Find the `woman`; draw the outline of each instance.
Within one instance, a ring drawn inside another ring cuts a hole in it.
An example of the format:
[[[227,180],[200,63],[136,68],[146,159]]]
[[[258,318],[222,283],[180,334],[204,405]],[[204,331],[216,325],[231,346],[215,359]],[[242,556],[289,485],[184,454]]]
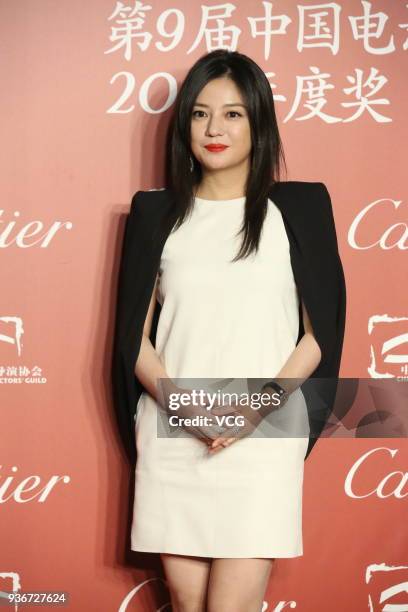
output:
[[[274,558],[302,556],[302,493],[304,460],[311,448],[310,432],[321,432],[327,412],[327,405],[317,415],[307,414],[315,388],[309,389],[307,405],[299,384],[314,377],[335,377],[338,373],[344,332],[345,288],[329,194],[323,183],[279,182],[280,159],[284,161],[270,86],[262,70],[247,55],[218,49],[199,59],[184,79],[175,106],[170,158],[171,188],[135,193],[126,229],[120,275],[114,353],[113,383],[120,427],[127,449],[131,449],[129,418],[134,417],[137,455],[131,549],[161,553],[174,611],[259,612]],[[220,430],[211,426],[183,426],[184,435],[160,437],[157,430],[163,415],[169,415],[169,393],[198,388],[175,382],[182,378],[215,380],[212,389],[228,389],[229,380],[248,380],[248,394],[261,390],[283,396],[278,407],[257,411],[237,405],[193,408],[192,401],[178,414],[244,415],[244,427]],[[324,390],[329,404],[333,397],[333,385]]]

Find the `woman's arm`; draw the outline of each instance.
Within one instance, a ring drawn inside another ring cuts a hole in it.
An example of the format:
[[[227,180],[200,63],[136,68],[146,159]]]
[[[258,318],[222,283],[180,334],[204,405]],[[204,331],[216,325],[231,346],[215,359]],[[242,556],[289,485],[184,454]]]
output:
[[[303,299],[302,302],[302,310],[303,324],[305,332],[301,339],[279,372],[275,380],[285,388],[289,393],[293,391],[304,382],[317,367],[321,359],[321,350],[315,338],[308,314]],[[287,378],[296,380],[286,380]]]
[[[317,367],[321,359],[322,354],[318,343],[315,338],[309,317],[303,300],[301,299],[303,324],[305,333],[292,352],[287,360],[273,380],[282,386],[289,394],[303,384],[303,383]],[[258,411],[264,418],[271,410],[269,406],[263,406]],[[271,393],[275,392],[271,387]]]
[[[143,386],[156,401],[163,405],[163,397],[160,391],[158,379],[167,379],[165,384],[166,394],[173,391],[175,392],[179,390],[169,377],[149,337],[150,336],[153,317],[157,296],[158,275],[155,282],[143,329],[140,349],[135,366],[135,374]]]

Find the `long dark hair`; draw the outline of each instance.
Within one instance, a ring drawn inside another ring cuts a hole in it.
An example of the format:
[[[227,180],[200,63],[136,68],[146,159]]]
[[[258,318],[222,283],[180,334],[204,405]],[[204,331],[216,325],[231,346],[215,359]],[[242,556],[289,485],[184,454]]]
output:
[[[238,88],[248,108],[252,144],[250,169],[246,187],[246,198],[244,219],[239,233],[245,234],[239,251],[233,261],[249,256],[251,252],[258,249],[263,222],[267,211],[267,198],[272,185],[280,180],[281,162],[287,169],[282,144],[279,134],[271,86],[261,68],[249,57],[236,51],[217,49],[199,58],[187,74],[179,90],[175,103],[169,134],[168,176],[173,198],[171,217],[171,224],[176,230],[191,212],[194,205],[194,192],[202,177],[201,166],[192,153],[190,142],[192,111],[197,97],[205,85],[211,80],[225,76],[233,80]],[[194,166],[191,170],[191,158],[194,162]]]

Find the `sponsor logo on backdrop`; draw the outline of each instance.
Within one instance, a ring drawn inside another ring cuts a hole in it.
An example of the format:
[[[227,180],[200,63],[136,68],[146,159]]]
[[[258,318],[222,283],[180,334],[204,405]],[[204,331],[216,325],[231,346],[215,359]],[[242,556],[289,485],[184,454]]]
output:
[[[10,591],[17,592],[21,589],[20,577],[18,573],[14,572],[0,572],[0,596],[3,591]]]
[[[11,501],[22,504],[34,501],[44,503],[57,486],[61,483],[68,484],[71,480],[70,476],[66,475],[53,475],[46,480],[38,475],[31,475],[23,477],[17,474],[18,470],[17,466],[10,467],[10,474],[3,474],[3,466],[0,464],[0,503],[5,503]]]
[[[9,221],[3,219],[4,209],[0,209],[0,248],[5,248],[15,246],[26,249],[38,246],[41,248],[47,248],[58,232],[62,229],[72,230],[73,224],[71,221],[54,221],[47,229],[44,222],[38,220],[32,221],[25,224],[17,222],[20,215],[20,211],[16,211],[12,214],[16,219]]]
[[[22,340],[24,332],[23,324],[23,320],[19,317],[15,316],[0,316],[0,342],[9,344],[15,347],[16,352],[18,356],[21,356],[21,351],[23,344]]]
[[[397,460],[401,457],[394,458],[400,453],[398,449],[383,446],[371,449],[358,458],[351,467],[346,477],[344,485],[344,489],[347,496],[354,499],[362,499],[374,496],[381,499],[386,499],[391,497],[401,499],[408,497],[408,472],[401,470]],[[381,473],[378,472],[378,464],[381,460]],[[372,475],[378,473],[377,481],[373,479]],[[369,485],[367,479],[367,475],[371,475]]]
[[[369,318],[368,325],[368,332],[370,339],[370,364],[368,368],[368,372],[372,378],[392,378],[396,377],[400,380],[408,380],[408,317],[393,317],[386,314],[381,315],[374,315]]]
[[[29,366],[25,364],[13,364],[0,362],[0,384],[43,384],[47,382],[46,378],[43,374],[43,370],[40,366],[36,365]],[[0,347],[4,347],[11,348],[11,352],[21,358],[22,353],[24,328],[22,318],[15,316],[0,316]]]
[[[395,210],[398,209],[402,201],[389,198],[382,198],[370,203],[357,214],[349,229],[348,236],[348,242],[352,248],[360,250],[367,250],[378,247],[384,250],[388,250],[396,248],[402,250],[408,249],[408,226],[406,222],[402,221],[393,223],[393,215]],[[382,220],[386,214],[387,221],[380,221]]]
[[[149,578],[136,585],[126,596],[119,605],[118,612],[127,612],[130,603],[132,610],[134,607],[132,603],[133,600],[138,601],[138,597],[141,593],[141,592],[147,588],[149,589],[156,586],[154,583],[160,583],[164,585],[167,590],[167,581],[159,577],[155,577],[153,578]],[[264,600],[260,609],[259,612],[282,612],[283,610],[295,608],[297,605],[295,601],[281,601],[274,607],[269,606],[268,602]],[[154,612],[159,612],[166,609],[172,605],[168,598],[164,603],[155,608]],[[169,597],[165,591],[164,598]]]
[[[408,565],[388,565],[385,563],[369,565],[366,570],[366,584],[369,585],[368,600],[368,606],[369,612],[376,612],[389,611],[393,610],[402,612],[408,610]]]

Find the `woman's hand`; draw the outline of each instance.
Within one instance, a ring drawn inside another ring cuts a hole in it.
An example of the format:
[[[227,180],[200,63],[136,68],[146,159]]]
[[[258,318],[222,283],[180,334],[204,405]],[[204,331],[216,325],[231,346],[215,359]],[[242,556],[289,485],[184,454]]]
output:
[[[221,428],[214,422],[214,418],[209,410],[204,406],[202,404],[198,407],[192,404],[182,406],[173,414],[175,414],[183,419],[180,425],[184,430],[203,442],[209,447],[211,447],[212,443],[219,437]],[[190,421],[196,417],[203,417],[200,423],[193,425]],[[230,408],[224,408],[225,414],[233,414]]]
[[[214,440],[218,438],[223,428],[217,425],[214,418],[209,409],[210,404],[207,398],[198,403],[193,403],[192,390],[178,386],[170,379],[162,379],[159,387],[158,397],[158,401],[162,410],[166,413],[167,417],[174,416],[180,418],[180,426],[188,433],[192,435],[210,447]],[[221,406],[217,405],[218,410],[217,415],[236,415],[236,410],[232,406]],[[176,410],[170,408],[170,404],[171,394],[183,395],[183,401],[178,405]],[[193,424],[189,421],[197,417],[198,423]]]
[[[237,424],[224,430],[223,435],[214,440],[210,446],[210,454],[213,454],[232,444],[238,440],[251,434],[261,422],[267,414],[284,406],[284,401],[277,405],[273,399],[274,391],[271,392],[263,391],[271,397],[271,402],[266,410],[263,406],[259,409],[255,409],[250,406],[245,405],[243,406],[234,404],[237,416],[241,415],[244,421],[243,424]],[[218,405],[211,410],[211,413],[218,414]]]
[[[251,434],[263,419],[259,412],[249,406],[236,406],[236,416],[241,416],[240,423],[232,426],[225,429],[222,435],[216,438],[212,443],[209,450],[210,454],[214,454],[232,444],[236,441]],[[218,416],[220,408],[215,406],[210,412]]]

